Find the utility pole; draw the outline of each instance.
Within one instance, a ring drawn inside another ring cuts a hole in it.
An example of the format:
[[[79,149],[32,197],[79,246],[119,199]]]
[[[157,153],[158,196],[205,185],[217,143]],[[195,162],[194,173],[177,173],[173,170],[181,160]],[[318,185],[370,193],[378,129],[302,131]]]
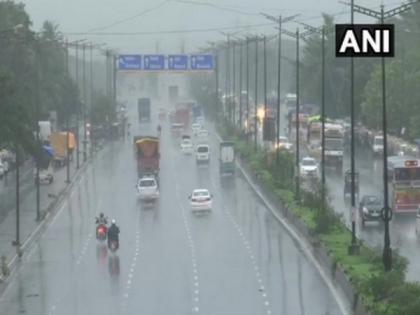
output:
[[[232,57],[232,61],[233,65],[232,70],[232,74],[233,82],[232,86],[233,98],[232,96],[233,104],[233,116],[232,121],[233,119],[233,125],[236,130],[236,89],[235,91],[236,85],[236,42],[234,39],[233,43],[232,52],[233,50]]]
[[[387,152],[388,154],[387,145],[387,124],[386,101],[386,83],[385,62],[385,58],[381,57],[382,85],[382,127],[384,152],[383,153],[383,177],[384,207],[382,210],[382,218],[384,222],[384,242],[383,255],[382,257],[385,271],[390,271],[392,268],[392,252],[390,240],[389,222],[392,218],[392,209],[390,209],[388,195],[389,195],[388,188],[388,171],[387,167],[388,165]],[[382,4],[380,12],[354,4],[352,0],[351,4],[352,12],[357,12],[380,20],[382,25],[386,19],[412,9],[412,5],[419,2],[419,0],[411,1],[400,6],[385,12]]]
[[[277,56],[278,58],[277,81],[277,100],[276,129],[277,130],[276,135],[276,163],[279,164],[279,151],[280,125],[280,114],[281,92],[281,63],[282,55],[281,36],[283,32],[282,29],[282,24],[295,19],[299,14],[282,18],[282,16],[277,17],[264,13],[260,14],[272,22],[278,23],[278,52]]]
[[[216,100],[217,109],[221,109],[219,107],[220,102],[219,104],[219,64],[218,51],[216,48],[214,57],[215,59],[215,98],[216,96],[215,102]]]
[[[39,43],[35,40],[36,60],[36,67],[35,72],[36,70],[35,81],[36,81],[35,88],[36,89],[35,94],[35,120],[36,140],[37,146],[41,146],[40,139],[40,132],[39,119],[40,121],[39,108],[40,99],[39,92],[40,73],[39,60],[40,56],[39,51]],[[41,157],[36,158],[36,178],[35,182],[36,190],[36,221],[40,221],[40,168],[39,161]]]
[[[249,90],[250,86],[249,77],[249,39],[247,36],[246,41],[246,89],[247,93],[246,104],[246,135],[247,143],[249,140],[249,95]]]
[[[76,161],[76,165],[77,171],[80,167],[80,148],[79,142],[80,144],[79,137],[79,130],[80,112],[80,108],[77,108],[76,115]],[[79,65],[78,48],[79,46],[77,42],[75,44],[75,50],[76,62],[75,60],[76,68],[75,74],[76,78],[76,83],[79,88]]]
[[[84,135],[83,146],[83,162],[86,162],[87,158],[87,131],[86,126],[87,122],[86,117],[86,46],[84,43],[82,47],[83,51],[83,62],[82,66],[83,74],[82,78],[83,80],[83,104],[82,102],[83,109],[82,107],[83,115],[83,131]]]
[[[239,69],[239,129],[242,135],[242,123],[243,117],[242,119],[243,113],[242,95],[243,71],[243,45],[244,44],[240,43],[240,50]]]
[[[306,34],[316,33],[320,33],[322,42],[321,49],[321,125],[322,123],[321,130],[321,190],[323,205],[324,209],[326,205],[326,193],[325,184],[326,180],[325,173],[325,118],[326,120],[325,111],[325,37],[327,32],[331,34],[332,29],[326,30],[324,24],[321,28],[317,28],[302,22],[296,22],[299,24],[303,25],[306,30]]]
[[[299,129],[300,125],[299,115],[300,109],[299,99],[300,95],[299,96],[300,91],[299,82],[300,82],[299,73],[300,69],[299,68],[300,59],[299,52],[300,47],[299,46],[299,39],[300,37],[299,32],[299,28],[297,28],[296,33],[296,162],[296,185],[295,189],[296,193],[296,200],[300,203],[300,171],[299,167],[300,157],[300,141],[299,137],[300,131]]]
[[[15,171],[16,177],[16,238],[14,242],[13,243],[14,246],[16,246],[16,251],[19,257],[21,256],[20,243],[20,148],[17,142],[17,139],[15,139],[16,143],[15,142],[16,150],[16,173]]]
[[[258,41],[258,37],[255,37],[255,85],[254,98],[255,96],[254,105],[254,148],[256,152],[257,150],[257,144],[258,124],[257,126],[258,119],[257,115],[258,105]]]
[[[69,146],[69,115],[70,117],[69,104],[67,99],[66,106],[66,130],[67,134],[66,139],[66,148],[70,147]],[[70,153],[68,149],[66,151],[66,181],[65,181],[68,185],[70,182]],[[66,72],[67,76],[69,76],[69,55],[68,46],[68,42],[66,39],[65,46],[65,52]]]
[[[265,123],[265,119],[267,115],[267,63],[266,44],[266,36],[263,36],[263,57],[264,74],[263,78],[264,94],[264,116],[263,123]]]
[[[117,55],[115,54],[113,54],[112,59],[111,59],[113,63],[112,67],[113,71],[113,88],[112,86],[113,93],[113,97],[114,103],[116,106],[117,102],[117,95],[116,91],[117,79],[117,66],[116,68],[117,62]]]

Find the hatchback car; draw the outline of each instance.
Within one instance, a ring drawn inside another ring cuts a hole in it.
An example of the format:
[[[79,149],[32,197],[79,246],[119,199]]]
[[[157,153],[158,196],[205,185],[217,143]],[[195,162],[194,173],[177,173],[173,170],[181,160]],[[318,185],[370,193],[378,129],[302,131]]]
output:
[[[213,195],[206,189],[195,189],[189,197],[191,205],[191,209],[193,212],[198,211],[211,211],[212,209],[212,201]]]
[[[300,164],[300,175],[303,177],[312,177],[310,176],[316,177],[318,174],[318,165],[315,159],[310,157],[307,157],[303,158]]]
[[[381,220],[381,217],[382,209],[384,205],[383,200],[381,197],[373,195],[364,195],[361,200],[359,204],[359,213],[362,223],[362,225],[364,225],[366,221],[377,221]]]
[[[139,179],[137,184],[136,186],[137,190],[137,194],[140,200],[146,201],[150,200],[151,201],[156,200],[159,196],[159,191],[158,184],[155,178],[151,176],[147,176]]]
[[[288,151],[291,151],[293,147],[293,144],[290,142],[289,141],[287,137],[281,136],[279,137],[278,148],[280,149],[284,149]]]
[[[194,148],[191,140],[189,139],[182,139],[180,147],[181,147],[181,151],[185,154],[190,155],[194,152]]]

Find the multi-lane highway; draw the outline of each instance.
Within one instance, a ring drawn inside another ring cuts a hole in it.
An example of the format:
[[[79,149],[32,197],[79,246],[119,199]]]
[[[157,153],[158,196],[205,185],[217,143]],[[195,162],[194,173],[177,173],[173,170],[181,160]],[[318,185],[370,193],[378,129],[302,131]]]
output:
[[[137,201],[134,187],[137,178],[132,139],[119,140],[107,145],[81,176],[70,195],[60,207],[58,214],[44,234],[25,257],[23,263],[16,271],[0,300],[0,314],[61,314],[192,314],[226,315],[239,314],[342,314],[340,305],[316,269],[297,244],[277,221],[239,173],[229,180],[218,177],[217,141],[212,135],[210,140],[212,149],[211,162],[209,168],[197,168],[194,157],[182,155],[178,147],[178,142],[171,138],[167,125],[163,125],[160,178],[161,192],[159,203],[155,207],[146,208]],[[121,229],[120,248],[115,254],[109,253],[106,247],[95,240],[94,218],[101,211],[111,218],[115,218]],[[188,196],[194,188],[208,188],[214,196],[212,214],[195,215],[190,212]],[[155,133],[155,125],[137,127],[134,99],[129,99],[130,117],[133,128],[132,133]]]

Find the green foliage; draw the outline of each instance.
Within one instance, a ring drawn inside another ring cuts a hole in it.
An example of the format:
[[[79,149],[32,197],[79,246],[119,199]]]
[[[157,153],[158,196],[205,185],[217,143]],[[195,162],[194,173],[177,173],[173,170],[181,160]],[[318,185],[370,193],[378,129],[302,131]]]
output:
[[[108,96],[101,94],[97,94],[99,95],[95,95],[90,113],[91,121],[93,125],[99,125],[113,122],[116,118],[116,107],[114,103],[113,99]]]

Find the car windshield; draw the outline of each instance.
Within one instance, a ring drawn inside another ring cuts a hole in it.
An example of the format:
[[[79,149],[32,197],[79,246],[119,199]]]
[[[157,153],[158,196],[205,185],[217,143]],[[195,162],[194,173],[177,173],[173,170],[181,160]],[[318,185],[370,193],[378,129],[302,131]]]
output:
[[[193,197],[209,197],[209,192],[207,191],[197,191],[193,193]]]
[[[156,185],[156,184],[155,180],[151,179],[146,179],[144,180],[140,180],[139,185],[141,187],[152,187]]]
[[[191,140],[185,139],[182,141],[183,146],[184,145],[191,145],[192,144]]]
[[[302,165],[305,166],[316,166],[316,164],[315,160],[309,159],[305,159],[302,161]]]
[[[202,153],[207,153],[209,151],[208,147],[204,146],[200,146],[197,148],[197,152]]]
[[[368,205],[381,205],[382,203],[382,202],[381,198],[380,198],[376,196],[369,196],[365,198],[365,204]]]

